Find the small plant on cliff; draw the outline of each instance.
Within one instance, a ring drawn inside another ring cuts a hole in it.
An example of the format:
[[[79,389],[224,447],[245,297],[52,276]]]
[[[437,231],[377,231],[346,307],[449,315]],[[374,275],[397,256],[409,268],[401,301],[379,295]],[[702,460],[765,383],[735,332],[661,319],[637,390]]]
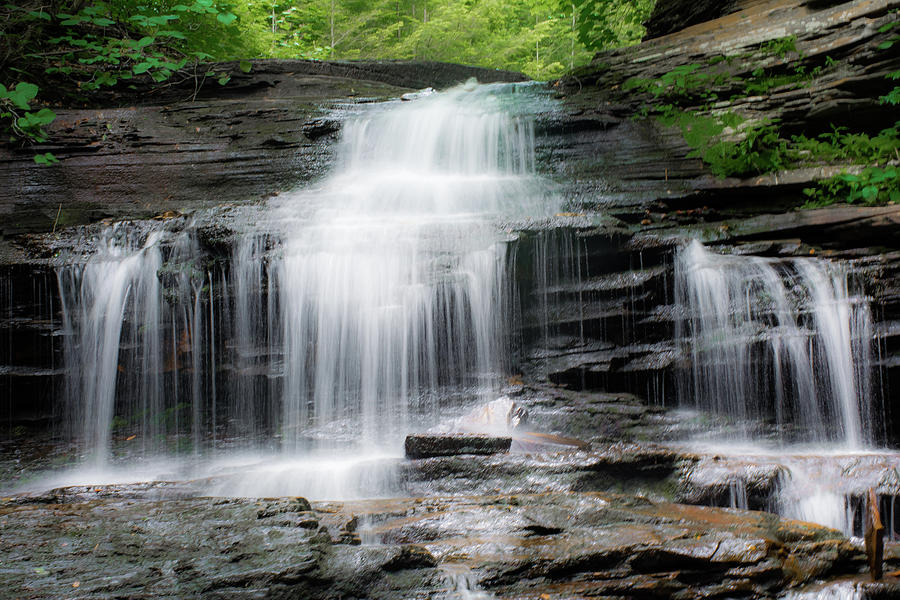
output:
[[[711,89],[715,86],[724,85],[731,77],[723,72],[713,73],[702,70],[702,65],[695,63],[678,66],[656,79],[632,78],[626,81],[623,85],[624,91],[635,90],[650,94],[656,99],[664,99],[667,103],[682,104],[698,99],[707,100],[713,100],[717,97]]]
[[[742,131],[737,132],[743,120],[732,113],[711,117],[682,112],[673,118],[663,118],[662,121],[677,125],[681,130],[686,142],[693,150],[688,156],[701,158],[715,175],[722,177],[729,176],[743,176],[764,173],[785,168],[789,163],[787,141],[780,137],[777,125],[771,122],[765,122],[746,127]],[[740,138],[731,140],[721,139],[726,130],[732,130],[732,136]]]
[[[817,183],[816,187],[803,189],[808,199],[804,207],[808,208],[826,206],[837,202],[858,203],[870,205],[892,202],[900,202],[900,169],[895,166],[882,167],[870,167],[863,169],[859,174],[845,172]]]
[[[760,45],[760,50],[764,53],[777,56],[782,59],[791,53],[795,53],[800,54],[797,49],[796,44],[797,39],[795,35],[791,35],[785,37],[768,40]]]
[[[896,86],[878,100],[883,104],[895,105],[900,104],[900,87]],[[894,35],[893,37],[883,42],[878,46],[879,50],[888,50],[900,41],[900,35]],[[886,24],[879,28],[879,33],[886,33],[897,27],[900,27],[900,21],[896,20]],[[885,76],[888,79],[894,81],[900,80],[900,71],[894,71]],[[896,10],[891,13],[896,19],[897,13]]]

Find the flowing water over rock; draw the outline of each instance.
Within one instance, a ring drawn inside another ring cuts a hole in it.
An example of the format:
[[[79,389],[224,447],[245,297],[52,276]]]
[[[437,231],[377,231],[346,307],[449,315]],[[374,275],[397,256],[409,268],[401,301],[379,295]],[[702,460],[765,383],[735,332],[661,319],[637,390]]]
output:
[[[554,154],[540,138],[554,135],[552,122],[533,126],[530,116],[548,96],[534,86],[466,86],[445,92],[412,94],[397,102],[344,109],[331,175],[260,204],[89,229],[90,259],[76,256],[49,276],[59,289],[67,396],[60,429],[80,446],[79,466],[22,485],[39,495],[17,497],[0,507],[26,523],[58,519],[65,531],[69,510],[86,511],[94,525],[115,514],[123,532],[149,502],[156,520],[142,535],[155,545],[193,538],[206,526],[228,538],[231,576],[221,579],[219,558],[202,549],[185,555],[184,564],[213,565],[212,584],[176,564],[164,590],[251,589],[263,594],[300,581],[313,597],[330,597],[321,580],[364,591],[376,579],[398,597],[464,598],[626,595],[636,588],[661,597],[773,597],[832,573],[856,573],[863,563],[858,546],[832,531],[740,509],[764,510],[860,534],[861,497],[875,488],[890,537],[897,535],[898,455],[875,450],[871,314],[853,263],[799,256],[775,258],[778,245],[708,249],[679,235],[650,241],[597,213],[562,213],[557,188],[541,176]],[[510,454],[401,456],[404,435],[490,434],[506,440]],[[287,535],[296,557],[272,566],[264,541],[243,553],[220,526],[221,519],[238,521],[250,536]],[[14,540],[22,566],[16,580],[28,586],[28,534]],[[197,516],[196,524],[179,522],[180,510]],[[730,509],[664,504],[670,500]],[[111,557],[111,571],[130,572]],[[629,496],[596,496],[613,490]]]
[[[111,464],[111,429],[129,434],[115,453],[146,458],[176,454],[189,457],[184,475],[209,475],[198,460],[221,476],[210,490],[221,494],[302,493],[318,498],[384,494],[391,489],[390,465],[410,427],[435,424],[445,403],[493,399],[498,394],[508,368],[513,258],[507,255],[510,222],[553,214],[560,209],[549,185],[535,174],[533,126],[521,106],[530,99],[514,86],[468,84],[440,94],[424,94],[412,101],[370,107],[345,125],[334,174],[313,187],[285,195],[247,214],[227,266],[202,255],[196,228],[189,226],[177,232],[164,221],[148,230],[123,224],[104,230],[96,253],[83,265],[58,270],[67,343],[68,433],[81,441],[95,468]],[[282,450],[283,459],[248,460],[247,450]],[[238,465],[250,462],[253,475],[231,476]],[[245,452],[235,460],[218,460],[228,448]],[[383,455],[389,466],[371,471]]]
[[[870,381],[872,366],[872,328],[867,299],[850,292],[847,273],[841,264],[814,259],[775,260],[762,258],[713,254],[695,240],[679,253],[676,266],[676,297],[689,313],[687,319],[680,323],[678,335],[690,353],[692,369],[681,396],[685,402],[743,424],[772,417],[787,441],[830,442],[854,449],[871,440]]]
[[[738,435],[755,447],[715,444],[711,450],[721,464],[701,467],[702,476],[728,485],[728,505],[768,510],[792,518],[824,524],[853,535],[861,535],[865,491],[872,487],[890,499],[896,493],[884,478],[900,464],[894,454],[867,455],[862,449],[872,442],[871,390],[873,330],[867,298],[856,292],[844,264],[811,258],[785,260],[714,254],[695,240],[679,252],[676,263],[676,297],[686,310],[686,318],[678,324],[679,337],[691,356],[691,371],[681,389],[681,400],[733,421],[727,435]],[[774,427],[760,428],[762,421],[769,421]],[[869,469],[859,469],[860,462],[871,465]],[[760,481],[755,471],[767,472]],[[750,496],[757,497],[751,507]]]

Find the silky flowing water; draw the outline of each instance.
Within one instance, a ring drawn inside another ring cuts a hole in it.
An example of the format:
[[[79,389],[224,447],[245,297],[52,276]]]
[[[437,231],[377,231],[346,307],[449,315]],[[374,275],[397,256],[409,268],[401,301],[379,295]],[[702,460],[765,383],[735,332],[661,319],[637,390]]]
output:
[[[518,86],[481,86],[470,83],[446,92],[368,108],[345,123],[332,175],[309,187],[274,199],[246,219],[228,265],[200,262],[194,230],[171,232],[164,222],[147,230],[124,224],[108,227],[88,263],[58,271],[66,333],[67,404],[66,433],[83,444],[88,479],[178,456],[180,477],[216,476],[209,491],[229,495],[301,494],[314,498],[373,496],[392,491],[391,464],[400,457],[403,437],[414,427],[435,425],[448,401],[467,403],[495,398],[508,368],[511,260],[506,245],[512,238],[503,225],[518,219],[551,215],[560,209],[547,183],[535,174],[533,125],[522,107],[529,99]],[[110,439],[113,428],[131,433],[124,442]]]
[[[859,502],[868,488],[884,487],[883,475],[900,462],[891,452],[878,455],[888,463],[855,477],[852,466],[865,461],[873,441],[872,416],[873,327],[867,299],[857,291],[844,263],[811,258],[781,260],[749,256],[715,254],[695,241],[681,249],[676,260],[676,298],[687,314],[679,324],[677,336],[690,357],[691,368],[680,389],[681,402],[725,418],[730,423],[725,444],[714,436],[704,441],[707,452],[734,458],[736,462],[776,463],[780,472],[775,483],[777,495],[767,508],[787,517],[816,522],[837,528],[850,535],[859,532]],[[738,470],[727,475],[731,506],[748,508],[746,484]]]

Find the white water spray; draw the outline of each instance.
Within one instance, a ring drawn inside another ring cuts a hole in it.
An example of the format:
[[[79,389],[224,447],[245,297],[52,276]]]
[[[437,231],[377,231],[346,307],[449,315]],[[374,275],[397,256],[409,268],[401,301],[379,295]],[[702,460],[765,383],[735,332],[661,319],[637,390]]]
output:
[[[500,386],[507,358],[510,290],[507,222],[557,213],[558,202],[534,169],[534,128],[519,103],[527,99],[513,86],[479,86],[472,83],[410,102],[373,105],[345,124],[335,172],[315,187],[287,194],[270,203],[235,242],[230,265],[222,269],[196,263],[198,238],[189,224],[161,224],[140,243],[110,243],[84,266],[60,269],[60,281],[71,342],[65,350],[76,422],[86,446],[105,462],[110,456],[112,419],[119,416],[116,454],[142,446],[146,455],[190,452],[223,477],[221,493],[254,493],[238,479],[278,493],[297,493],[319,498],[366,493],[315,466],[325,455],[364,487],[383,494],[386,485],[365,483],[363,458],[373,454],[396,456],[413,419],[434,418],[444,397],[492,398]],[[245,460],[246,477],[232,477],[232,468],[221,469],[221,450],[230,447],[241,451],[282,449],[282,458]],[[87,361],[101,377],[94,379],[80,369]],[[202,477],[212,471],[193,468],[191,475]],[[389,467],[379,480],[392,481]]]
[[[834,442],[848,448],[859,448],[870,439],[869,410],[872,329],[867,300],[849,293],[846,271],[841,264],[815,259],[776,260],[754,257],[717,255],[707,250],[696,240],[679,252],[676,267],[676,297],[689,314],[676,334],[691,356],[691,373],[681,400],[743,424],[773,417],[787,440],[805,442]]]

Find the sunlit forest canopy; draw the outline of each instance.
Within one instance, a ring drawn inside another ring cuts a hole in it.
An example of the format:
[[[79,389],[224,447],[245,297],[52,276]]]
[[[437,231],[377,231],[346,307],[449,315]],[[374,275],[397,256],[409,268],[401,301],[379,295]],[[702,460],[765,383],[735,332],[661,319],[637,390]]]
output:
[[[643,32],[642,22],[649,14],[653,0],[633,2],[593,0],[578,2],[559,0],[361,0],[315,0],[303,3],[260,0],[245,4],[243,18],[256,24],[265,23],[269,31],[257,34],[262,45],[256,50],[268,56],[326,58],[382,58],[435,60],[522,71],[537,80],[560,76],[565,70],[588,61],[595,49],[638,42]]]
[[[28,0],[2,6],[0,46],[0,65],[6,85],[17,80],[39,81],[48,69],[51,75],[76,75],[90,87],[120,83],[126,67],[142,65],[129,76],[148,74],[161,79],[195,61],[265,58],[348,59],[411,59],[443,61],[520,71],[535,79],[551,79],[578,65],[587,63],[595,50],[637,43],[644,31],[642,22],[648,17],[655,0],[365,0],[243,0],[232,2],[209,0]]]

